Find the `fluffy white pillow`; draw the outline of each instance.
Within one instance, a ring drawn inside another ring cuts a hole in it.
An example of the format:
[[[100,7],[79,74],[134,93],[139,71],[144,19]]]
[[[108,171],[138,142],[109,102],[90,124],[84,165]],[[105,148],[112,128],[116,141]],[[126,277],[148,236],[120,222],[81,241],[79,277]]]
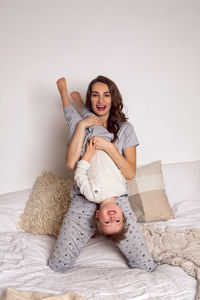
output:
[[[195,200],[200,199],[200,160],[195,161],[166,164],[162,165],[164,183],[165,185],[165,190],[171,207],[183,201],[188,200]]]
[[[18,191],[0,195],[0,233],[7,232],[16,232],[20,230],[18,223],[19,218],[22,213],[23,213],[25,205],[31,191],[31,189],[25,189],[27,190]]]

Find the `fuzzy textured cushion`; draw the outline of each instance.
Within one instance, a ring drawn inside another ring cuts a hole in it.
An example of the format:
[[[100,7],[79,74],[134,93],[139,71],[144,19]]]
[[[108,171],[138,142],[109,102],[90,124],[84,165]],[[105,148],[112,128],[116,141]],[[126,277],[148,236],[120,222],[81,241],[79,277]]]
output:
[[[70,190],[74,183],[71,179],[63,179],[56,177],[52,172],[43,171],[41,175],[37,178],[25,207],[24,213],[20,217],[19,225],[21,229],[33,234],[47,234],[57,236],[65,213],[69,206],[71,201],[70,194]]]
[[[161,161],[157,161],[137,168],[136,172],[136,176],[132,180],[128,180],[128,186],[130,191],[129,200],[132,208],[136,215],[138,222],[144,222],[163,221],[174,218],[174,215],[170,206],[166,195],[165,190],[161,165]]]

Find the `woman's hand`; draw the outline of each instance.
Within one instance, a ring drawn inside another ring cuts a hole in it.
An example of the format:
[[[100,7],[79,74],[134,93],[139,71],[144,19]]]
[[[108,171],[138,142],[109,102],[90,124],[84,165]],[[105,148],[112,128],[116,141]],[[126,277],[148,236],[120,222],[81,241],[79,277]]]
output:
[[[85,129],[87,128],[95,125],[96,126],[102,126],[102,124],[100,118],[93,114],[93,115],[90,116],[80,121],[79,124],[85,128]]]

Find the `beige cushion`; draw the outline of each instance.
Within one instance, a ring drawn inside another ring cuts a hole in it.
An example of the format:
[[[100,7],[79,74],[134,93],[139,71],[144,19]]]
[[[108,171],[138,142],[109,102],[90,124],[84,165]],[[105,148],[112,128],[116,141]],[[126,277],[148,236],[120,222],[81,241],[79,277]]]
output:
[[[162,221],[175,218],[168,201],[165,191],[164,185],[161,165],[161,161],[157,161],[137,168],[136,172],[136,176],[132,180],[128,180],[128,186],[130,190],[129,200],[132,208],[136,215],[138,221],[143,222]]]
[[[56,177],[53,173],[44,171],[36,180],[31,193],[25,207],[24,213],[20,217],[19,225],[21,229],[33,234],[48,234],[56,236],[58,235],[59,231],[64,215],[68,208],[71,202],[70,193],[71,188],[74,182],[69,179],[63,179]]]

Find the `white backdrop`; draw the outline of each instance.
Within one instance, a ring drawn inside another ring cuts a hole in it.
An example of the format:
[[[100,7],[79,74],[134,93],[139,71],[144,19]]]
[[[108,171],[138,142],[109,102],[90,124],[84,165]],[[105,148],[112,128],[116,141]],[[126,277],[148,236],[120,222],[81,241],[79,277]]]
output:
[[[133,123],[140,142],[138,149],[138,163],[142,164],[161,159],[163,163],[195,160],[200,158],[200,140],[199,136],[200,124],[200,83],[200,0],[28,0],[0,0],[0,34],[1,42],[0,53],[0,147],[1,151],[0,160],[0,194],[31,187],[36,177],[45,169],[61,176],[73,176],[65,167],[65,155],[67,136],[67,129],[63,115],[61,103],[55,83],[60,76],[67,76],[69,91],[76,89],[84,96],[89,81],[100,74],[109,77],[116,82],[122,94],[129,119]]]

